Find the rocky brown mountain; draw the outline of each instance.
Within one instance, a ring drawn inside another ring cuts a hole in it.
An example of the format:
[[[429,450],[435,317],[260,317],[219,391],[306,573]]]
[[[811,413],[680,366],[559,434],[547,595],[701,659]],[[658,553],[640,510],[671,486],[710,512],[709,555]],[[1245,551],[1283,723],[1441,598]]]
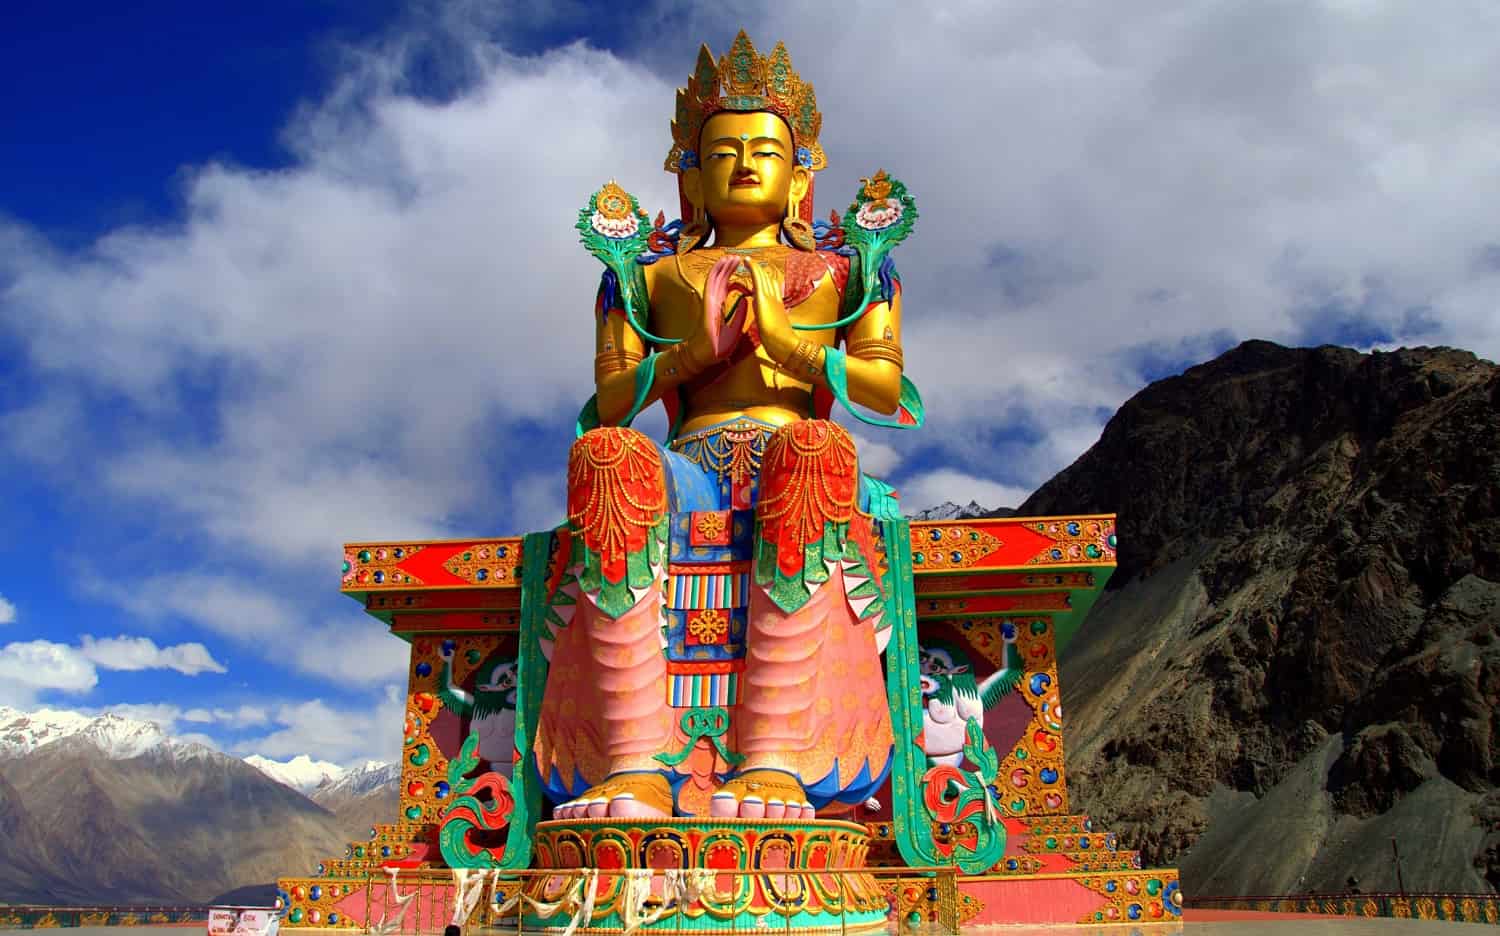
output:
[[[1119,516],[1119,569],[1060,665],[1069,712],[1069,763],[1076,803],[1156,864],[1178,863],[1188,895],[1339,891],[1352,876],[1366,892],[1396,888],[1391,839],[1400,846],[1404,884],[1412,889],[1482,892],[1500,887],[1500,462],[1500,368],[1463,351],[1437,348],[1366,354],[1340,348],[1291,349],[1250,341],[1205,364],[1147,387],[1120,408],[1092,449],[1027,500],[1017,513],[1116,512]]]
[[[312,869],[327,856],[341,854],[351,837],[335,814],[239,760],[190,743],[171,742],[122,757],[111,757],[90,738],[79,735],[53,741],[0,763],[0,902],[79,903],[204,902],[234,888],[271,881],[289,869]]]
[[[321,785],[308,794],[313,801],[333,813],[340,827],[346,831],[350,841],[363,840],[374,825],[393,822],[400,812],[399,785],[401,770],[400,764],[380,764],[373,762],[363,767],[350,770],[337,779]]]
[[[40,856],[35,851],[42,839],[35,822],[21,802],[19,793],[0,775],[0,894],[14,894],[40,892],[48,875]]]

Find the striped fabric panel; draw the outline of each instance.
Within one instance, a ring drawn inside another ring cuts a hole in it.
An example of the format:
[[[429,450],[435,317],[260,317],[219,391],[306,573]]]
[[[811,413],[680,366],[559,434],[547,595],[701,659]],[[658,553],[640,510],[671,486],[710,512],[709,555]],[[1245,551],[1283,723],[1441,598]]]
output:
[[[693,674],[675,675],[671,677],[670,703],[673,707],[686,708],[736,705],[739,701],[739,673],[726,673],[722,674]]]
[[[738,573],[705,575],[697,574],[673,574],[668,576],[666,587],[667,607],[682,610],[717,608],[737,608],[748,607],[749,573]]]

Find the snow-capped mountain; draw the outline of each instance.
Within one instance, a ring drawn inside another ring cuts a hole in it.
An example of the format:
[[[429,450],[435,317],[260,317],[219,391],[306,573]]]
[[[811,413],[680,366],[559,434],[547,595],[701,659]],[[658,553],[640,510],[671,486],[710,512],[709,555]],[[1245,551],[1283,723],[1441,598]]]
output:
[[[111,760],[131,759],[153,750],[166,750],[175,753],[187,753],[188,748],[197,749],[202,746],[170,738],[154,723],[135,720],[111,713],[94,716],[68,711],[45,709],[30,713],[0,706],[0,758],[12,758],[27,755],[44,746],[65,738],[78,737],[89,742]]]
[[[982,507],[977,502],[971,501],[967,506],[961,506],[949,501],[934,507],[930,507],[910,515],[909,519],[921,521],[941,521],[982,517],[996,513],[995,509]]]
[[[307,755],[298,755],[287,761],[277,761],[257,755],[251,755],[244,758],[245,762],[258,769],[271,778],[309,796],[314,790],[343,776],[345,769],[333,763],[313,759]]]
[[[195,743],[166,736],[156,725],[117,716],[96,717],[51,711],[25,713],[12,710],[0,712],[0,737],[9,756],[0,760],[0,903],[204,903],[237,888],[270,880],[277,873],[310,869],[320,860],[341,850],[344,843],[365,837],[372,823],[364,814],[348,820],[238,759]],[[394,816],[398,806],[391,802],[384,815]]]
[[[401,774],[401,765],[371,760],[357,767],[345,770],[342,774],[317,789],[313,798],[319,802],[344,797],[360,797],[396,784]]]
[[[255,767],[273,779],[300,792],[319,802],[329,798],[357,797],[394,783],[400,776],[400,766],[374,760],[355,767],[345,768],[330,762],[316,760],[307,755],[298,755],[285,762],[273,760],[256,754],[244,758],[245,762]]]
[[[28,712],[0,706],[0,903],[204,903],[238,888],[270,880],[274,874],[309,869],[351,841],[365,839],[374,824],[393,821],[399,813],[399,766],[371,762],[347,769],[301,756],[283,764],[263,758],[242,759],[169,734],[155,723],[114,714],[95,715],[50,709]],[[224,841],[236,842],[229,855],[220,851]],[[282,768],[279,778],[266,768]]]
[[[181,758],[187,756],[226,756],[195,742],[172,738],[158,724],[109,713],[93,715],[63,710],[43,709],[29,713],[0,705],[0,759],[20,758],[52,743],[73,737],[88,742],[110,760],[127,760],[151,752]],[[243,760],[272,779],[310,797],[323,788],[344,796],[359,796],[399,780],[399,766],[373,760],[349,769],[302,754],[283,762],[251,754]]]

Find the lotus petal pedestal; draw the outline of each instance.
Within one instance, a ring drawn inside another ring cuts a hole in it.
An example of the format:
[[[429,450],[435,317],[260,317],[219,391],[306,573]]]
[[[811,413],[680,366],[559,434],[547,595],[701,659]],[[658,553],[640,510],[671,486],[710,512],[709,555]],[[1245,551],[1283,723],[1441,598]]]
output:
[[[533,868],[558,870],[559,874],[534,877],[526,886],[529,907],[522,922],[528,931],[561,932],[578,911],[579,869],[598,869],[596,892],[590,917],[579,921],[579,929],[597,933],[623,932],[636,922],[641,930],[660,932],[766,928],[780,932],[867,931],[885,928],[889,902],[865,864],[869,840],[866,828],[849,822],[679,818],[634,820],[608,819],[560,820],[537,824]],[[535,909],[538,904],[555,908],[549,917]],[[647,880],[642,868],[654,872]]]

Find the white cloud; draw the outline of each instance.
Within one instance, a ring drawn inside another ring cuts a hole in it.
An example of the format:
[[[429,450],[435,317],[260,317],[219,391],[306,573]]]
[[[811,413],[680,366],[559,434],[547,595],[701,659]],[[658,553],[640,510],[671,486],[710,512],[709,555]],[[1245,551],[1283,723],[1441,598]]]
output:
[[[529,474],[518,479],[510,488],[510,522],[517,533],[550,529],[566,520],[567,514],[566,492],[566,475],[560,472],[556,474]]]
[[[858,453],[860,471],[871,476],[887,480],[900,464],[902,457],[900,452],[895,447],[882,441],[876,441],[856,432],[851,434],[855,440]]]
[[[1019,505],[1031,491],[980,478],[949,469],[941,469],[917,475],[897,485],[903,512],[912,513],[950,501],[964,506],[972,501],[985,508],[1014,507]]]
[[[148,621],[178,615],[279,665],[288,664],[297,671],[329,678],[346,685],[363,686],[406,675],[409,645],[390,633],[384,624],[355,610],[351,602],[348,614],[321,620],[237,576],[187,573],[163,575],[134,582],[126,589],[99,577],[82,578],[89,593],[115,602]],[[329,592],[336,588],[336,567],[330,562]]]
[[[332,761],[347,766],[361,763],[366,760],[398,761],[402,749],[399,729],[403,716],[405,700],[396,685],[385,685],[380,702],[375,705],[355,708],[336,707],[319,699],[276,707],[272,720],[282,727],[263,736],[245,741],[235,746],[237,753],[285,760],[296,755],[309,755],[315,759]]]
[[[33,640],[25,642],[13,642],[0,647],[0,703],[24,709],[30,707],[39,693],[50,690],[71,693],[86,693],[98,683],[95,666],[74,647],[46,640]]]
[[[652,209],[675,205],[673,179],[660,171],[675,87],[690,71],[698,37],[727,40],[722,11],[667,5],[643,10],[624,59],[579,45],[519,58],[471,33],[448,59],[479,70],[474,86],[450,102],[418,99],[401,91],[399,55],[369,49],[325,101],[310,102],[284,135],[295,164],[269,173],[216,164],[188,168],[182,217],[167,226],[119,228],[80,252],[62,251],[18,224],[0,226],[0,333],[14,340],[42,399],[0,424],[0,445],[19,457],[71,453],[58,478],[107,507],[149,505],[169,536],[224,549],[255,575],[211,571],[136,581],[118,600],[145,615],[178,614],[308,673],[348,682],[396,677],[405,649],[371,620],[309,617],[301,589],[267,592],[258,583],[314,562],[333,564],[342,540],[454,535],[478,516],[501,532],[541,526],[558,517],[563,473],[546,473],[521,435],[537,423],[564,425],[588,393],[589,317],[598,266],[576,245],[575,213],[600,183],[614,175]],[[915,474],[902,485],[909,510],[950,499],[1012,506],[1096,439],[1104,415],[1138,390],[1155,361],[1194,361],[1239,338],[1444,342],[1500,357],[1500,272],[1491,207],[1500,197],[1500,116],[1491,105],[1500,56],[1493,5],[1456,5],[1439,17],[1420,5],[1143,3],[1113,12],[1033,0],[1008,4],[938,3],[916,18],[896,4],[869,3],[853,18],[843,8],[740,4],[738,17],[764,46],[784,37],[802,75],[816,83],[831,166],[818,180],[818,215],[844,208],[860,177],[882,166],[909,183],[922,211],[915,235],[896,254],[904,279],[908,372],[923,390],[931,424],[915,436],[866,433],[866,470]],[[104,442],[97,429],[119,422],[132,431]],[[102,394],[112,402],[108,420],[88,407]]]
[[[271,718],[265,706],[241,705],[235,708],[194,708],[181,712],[179,717],[181,721],[193,724],[220,724],[234,728],[256,727],[267,724]]]
[[[1003,5],[939,3],[925,17],[904,19],[899,43],[889,40],[888,19],[867,6],[853,22],[835,8],[768,7],[748,25],[756,39],[785,38],[802,75],[816,79],[831,167],[817,183],[821,206],[841,207],[857,176],[882,165],[909,183],[922,211],[916,232],[896,257],[905,279],[907,363],[928,404],[930,437],[972,473],[979,460],[965,457],[975,430],[1019,419],[1044,431],[1081,424],[1073,408],[1113,410],[1142,384],[1142,355],[1164,353],[1169,361],[1201,360],[1226,343],[1253,336],[1291,343],[1386,330],[1403,343],[1448,343],[1500,356],[1500,274],[1475,261],[1497,238],[1482,206],[1500,193],[1490,154],[1500,142],[1500,117],[1486,103],[1500,48],[1485,40],[1498,23],[1492,7],[1460,4],[1440,16],[1396,3],[1355,11],[1346,4],[1149,3],[1103,14],[1091,7],[1022,2]],[[1082,452],[1077,447],[1043,445],[1018,481],[1035,486]],[[698,29],[723,32],[704,15]],[[983,106],[962,89],[983,89]],[[882,68],[867,66],[877,48]]]
[[[207,737],[207,726],[234,732],[267,725],[272,721],[267,706],[245,704],[235,707],[201,707],[185,708],[172,702],[147,702],[143,703],[113,703],[79,710],[88,715],[111,714],[135,720],[153,723],[174,737],[192,739]],[[223,742],[215,740],[212,747],[223,748]]]
[[[183,712],[179,705],[171,703],[112,703],[100,707],[84,710],[89,715],[111,714],[132,720],[153,723],[169,734],[175,734],[174,729],[183,718]]]
[[[347,686],[365,686],[381,684],[388,679],[405,679],[410,655],[410,645],[389,632],[386,625],[376,619],[352,614],[346,618],[340,618],[313,625],[302,635],[290,654],[291,661],[300,671],[318,674]]]
[[[244,576],[181,573],[156,576],[133,582],[127,588],[107,577],[80,574],[80,582],[88,594],[115,602],[139,617],[149,619],[175,615],[187,618],[215,633],[248,643],[262,636],[275,637],[293,632],[301,618],[294,606],[264,589],[254,587]]]
[[[0,625],[14,623],[17,618],[17,610],[14,604],[0,595]]]
[[[308,754],[352,767],[368,760],[392,761],[400,757],[399,727],[404,711],[404,698],[396,685],[386,684],[370,705],[333,705],[321,699],[244,704],[237,707],[186,708],[171,702],[113,703],[97,706],[45,707],[54,715],[67,713],[86,719],[108,714],[155,725],[168,736],[243,755],[254,753],[280,755],[283,759]],[[40,641],[41,647],[13,644],[0,649],[0,706],[9,705],[25,711],[37,711],[35,694],[41,690],[86,691],[89,686],[87,664],[68,646]],[[271,728],[267,733],[236,742],[231,740],[251,728]],[[32,675],[32,681],[24,686],[10,678],[23,669]]]
[[[203,672],[226,673],[226,668],[215,659],[201,642],[185,643],[160,648],[150,638],[121,636],[100,639],[86,634],[81,639],[81,654],[104,670],[136,671],[150,669],[171,669],[186,675],[196,675]]]
[[[86,412],[82,403],[70,388],[56,386],[47,395],[29,404],[7,412],[0,412],[0,450],[12,452],[46,468],[51,476],[69,478],[78,476],[78,466],[71,463],[68,448],[58,441],[87,434]],[[0,253],[4,250],[3,231],[0,231]]]
[[[121,394],[138,409],[148,430],[117,451],[101,452],[100,481],[108,495],[156,505],[198,534],[265,560],[302,563],[334,555],[342,539],[443,536],[454,513],[487,505],[496,492],[495,471],[476,472],[468,454],[478,439],[492,445],[520,421],[560,418],[587,398],[588,326],[597,264],[577,246],[571,218],[618,166],[660,164],[658,122],[636,119],[652,103],[670,108],[671,88],[639,67],[580,46],[533,59],[504,59],[469,95],[447,106],[423,103],[394,93],[380,64],[349,76],[345,87],[287,132],[303,162],[281,173],[256,173],[215,165],[197,168],[187,187],[185,223],[166,229],[121,229],[80,255],[63,255],[14,230],[0,259],[9,286],[0,295],[37,371],[61,387],[85,386]],[[178,381],[207,366],[233,375],[235,393],[204,400],[182,396]],[[209,406],[202,442],[188,444],[179,433],[184,411]],[[667,204],[669,181],[643,172],[650,203]],[[527,454],[502,448],[500,469],[526,467]],[[613,158],[598,158],[606,139]],[[69,425],[49,412],[48,425]]]
[[[83,694],[98,686],[98,670],[124,670],[171,669],[189,676],[204,672],[226,672],[201,643],[192,643],[159,648],[150,639],[121,636],[101,640],[85,635],[78,646],[41,639],[7,644],[0,648],[0,703],[23,708],[32,705],[41,693],[49,691]],[[164,726],[175,720],[180,709],[174,706],[151,705],[144,708],[126,705],[144,720],[166,719]]]

